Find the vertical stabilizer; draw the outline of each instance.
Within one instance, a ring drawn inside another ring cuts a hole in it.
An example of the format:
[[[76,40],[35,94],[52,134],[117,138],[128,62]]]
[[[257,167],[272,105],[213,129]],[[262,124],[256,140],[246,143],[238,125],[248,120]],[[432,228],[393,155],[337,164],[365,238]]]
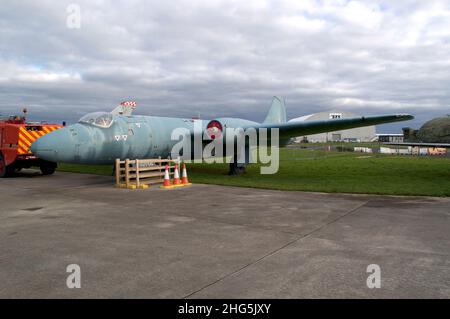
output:
[[[263,123],[268,124],[275,124],[286,123],[286,110],[284,101],[281,98],[274,96],[272,102],[271,106],[267,115]]]
[[[132,101],[125,101],[121,103],[115,108],[115,109],[110,112],[115,115],[120,115],[131,116],[133,111],[136,107],[136,102]]]

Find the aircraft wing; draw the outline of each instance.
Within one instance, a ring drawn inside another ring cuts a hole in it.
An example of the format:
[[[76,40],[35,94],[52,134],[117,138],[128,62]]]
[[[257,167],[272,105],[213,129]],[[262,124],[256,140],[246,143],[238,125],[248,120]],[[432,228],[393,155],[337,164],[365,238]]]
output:
[[[293,121],[287,122],[286,117],[286,112],[284,100],[275,96],[272,101],[271,106],[264,122],[260,123],[234,118],[218,118],[209,122],[206,126],[206,130],[210,129],[214,131],[224,131],[225,128],[240,128],[244,129],[253,128],[259,133],[262,128],[268,129],[275,128],[279,129],[280,144],[285,144],[290,138],[295,137],[355,128],[402,121],[414,119],[413,115],[405,114],[400,114],[373,116],[358,117],[342,119],[334,119],[318,121]],[[211,136],[217,134],[213,132]]]
[[[403,146],[423,147],[442,148],[450,148],[450,144],[448,143],[425,143],[419,142],[415,143],[413,142],[409,142],[395,143],[387,142],[382,144],[386,145]]]
[[[221,130],[226,127],[233,128],[240,128],[244,129],[253,128],[259,133],[262,128],[268,129],[277,128],[279,129],[279,144],[284,145],[288,143],[289,139],[295,137],[335,131],[367,126],[410,120],[414,118],[412,115],[404,114],[396,114],[392,115],[387,115],[360,117],[357,117],[345,119],[335,119],[319,121],[303,121],[287,122],[269,123],[265,122],[260,124],[255,122],[247,121],[240,119],[219,119],[210,121],[206,127],[208,129],[213,122],[216,126],[217,121]],[[270,134],[267,138],[271,139]]]
[[[375,116],[359,117],[344,119],[336,119],[320,121],[304,121],[281,123],[263,123],[255,128],[278,128],[279,132],[280,138],[286,138],[316,134],[320,133],[329,132],[367,126],[410,120],[414,118],[412,115],[406,114],[397,114],[393,115],[387,115]]]

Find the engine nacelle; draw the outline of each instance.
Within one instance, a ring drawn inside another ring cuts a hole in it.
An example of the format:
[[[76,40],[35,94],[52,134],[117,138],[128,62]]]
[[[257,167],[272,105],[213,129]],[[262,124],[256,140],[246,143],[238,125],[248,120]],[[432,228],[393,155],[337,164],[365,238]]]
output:
[[[212,120],[207,124],[206,129],[207,135],[213,140],[220,137],[223,133],[223,125],[217,120]]]

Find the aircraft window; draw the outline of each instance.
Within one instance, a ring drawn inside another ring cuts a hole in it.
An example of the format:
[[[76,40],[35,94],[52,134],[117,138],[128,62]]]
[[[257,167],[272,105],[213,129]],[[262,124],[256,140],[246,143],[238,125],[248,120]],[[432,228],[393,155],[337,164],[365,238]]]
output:
[[[91,113],[84,116],[79,120],[79,122],[84,123],[92,124],[92,125],[104,128],[110,127],[113,121],[113,117],[111,113],[99,112],[94,112],[96,113]]]

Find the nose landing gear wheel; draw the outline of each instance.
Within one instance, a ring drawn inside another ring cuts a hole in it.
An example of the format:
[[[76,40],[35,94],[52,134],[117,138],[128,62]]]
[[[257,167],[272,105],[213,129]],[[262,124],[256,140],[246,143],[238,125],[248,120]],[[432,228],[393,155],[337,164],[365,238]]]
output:
[[[45,175],[50,175],[54,173],[56,169],[57,165],[57,164],[52,162],[42,161],[40,165],[40,169],[42,174]]]

